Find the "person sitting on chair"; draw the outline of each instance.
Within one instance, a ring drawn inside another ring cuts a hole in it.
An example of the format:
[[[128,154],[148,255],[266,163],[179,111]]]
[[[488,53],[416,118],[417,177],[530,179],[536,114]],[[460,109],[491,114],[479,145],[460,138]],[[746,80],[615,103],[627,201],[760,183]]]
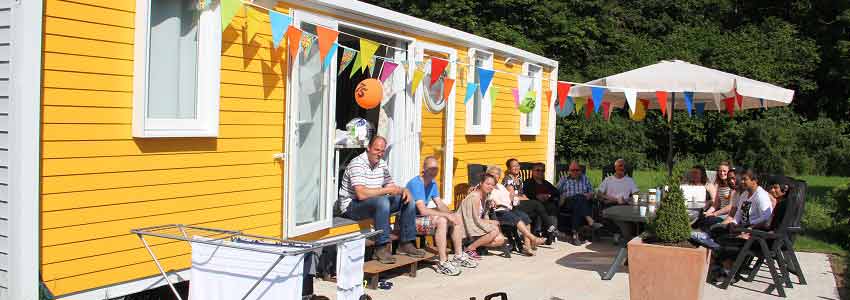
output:
[[[609,176],[603,180],[599,188],[600,194],[600,199],[607,204],[612,205],[622,205],[632,203],[631,195],[639,191],[633,179],[625,174],[625,167],[626,163],[624,159],[617,159],[614,164],[614,174]]]
[[[583,227],[588,226],[593,229],[597,229],[603,226],[601,223],[597,223],[593,220],[592,215],[591,201],[593,196],[593,189],[591,184],[587,178],[582,172],[581,168],[577,161],[572,161],[569,165],[568,176],[561,179],[558,183],[557,188],[560,191],[559,206],[570,206],[572,231],[572,244],[577,245],[583,244],[578,233]]]
[[[375,240],[376,250],[373,257],[381,263],[392,264],[396,261],[391,252],[386,246],[390,241],[390,233],[391,229],[389,221],[391,212],[401,211],[396,223],[400,229],[400,245],[398,252],[412,257],[421,258],[425,256],[425,251],[415,247],[413,243],[416,238],[416,206],[410,199],[408,192],[395,184],[391,176],[386,162],[382,159],[385,154],[386,144],[386,139],[380,136],[375,136],[370,141],[365,152],[350,161],[343,175],[339,192],[338,204],[343,216],[354,220],[373,219],[375,228],[382,231]]]
[[[422,174],[413,178],[407,183],[406,187],[415,203],[418,213],[416,220],[416,229],[419,234],[433,236],[439,256],[439,261],[436,268],[439,273],[452,276],[460,275],[461,271],[457,267],[475,268],[478,264],[462,251],[462,233],[459,227],[463,225],[461,218],[449,210],[446,204],[439,198],[438,186],[435,179],[439,171],[437,159],[433,156],[428,156],[423,160]],[[447,256],[447,237],[451,227],[451,239],[453,244],[454,256],[450,261]],[[437,208],[427,207],[432,201]]]
[[[539,220],[540,224],[547,232],[547,245],[552,243],[555,229],[554,220],[550,215],[544,203],[540,201],[530,201],[525,192],[524,184],[525,180],[520,174],[520,162],[514,158],[511,158],[506,161],[507,170],[502,182],[514,200],[518,200],[513,207],[515,211],[520,211],[526,214],[532,222]]]
[[[532,178],[526,180],[523,184],[524,193],[531,201],[535,201],[543,204],[547,215],[543,222],[544,228],[547,232],[547,245],[553,240],[553,235],[556,228],[555,226],[560,209],[558,205],[559,203],[559,193],[557,189],[554,185],[545,179],[545,164],[541,163],[535,163],[532,168]]]
[[[514,205],[518,204],[519,200],[513,198],[511,194],[504,185],[497,183],[495,187],[488,197],[487,202],[493,210],[496,218],[500,223],[516,227],[516,230],[522,234],[524,242],[521,252],[528,256],[533,256],[538,245],[544,242],[543,238],[535,236],[531,231],[530,222],[530,217],[525,213],[521,211],[513,209]],[[487,168],[486,173],[494,177],[498,183],[502,173],[501,168],[495,165],[492,165]]]
[[[496,185],[496,180],[492,175],[485,173],[478,188],[468,194],[457,209],[456,213],[462,220],[463,226],[461,227],[464,238],[468,238],[473,241],[465,248],[465,253],[471,257],[476,259],[480,258],[476,250],[480,247],[499,247],[505,245],[505,238],[501,233],[499,229],[499,222],[495,220],[490,220],[488,216],[485,212],[486,208],[484,202],[488,195],[492,192]],[[503,249],[509,252],[511,249]]]

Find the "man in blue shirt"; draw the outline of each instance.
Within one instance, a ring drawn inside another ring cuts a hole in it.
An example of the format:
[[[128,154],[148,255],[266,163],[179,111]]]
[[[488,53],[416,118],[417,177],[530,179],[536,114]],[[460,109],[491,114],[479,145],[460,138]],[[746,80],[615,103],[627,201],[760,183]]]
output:
[[[573,244],[577,245],[581,244],[580,238],[578,234],[578,230],[586,225],[595,229],[601,227],[602,224],[594,222],[592,215],[591,202],[593,189],[588,179],[582,172],[580,165],[576,161],[572,161],[569,166],[567,177],[561,179],[557,186],[560,193],[560,207],[566,203],[570,208],[572,225],[572,236]]]
[[[462,233],[460,228],[463,224],[461,218],[449,210],[447,206],[439,196],[438,188],[435,179],[439,171],[437,158],[429,156],[423,161],[422,174],[411,179],[406,186],[417,209],[416,228],[418,235],[433,235],[438,251],[440,261],[437,266],[437,272],[455,277],[461,273],[457,267],[475,268],[477,264],[466,254],[462,250]],[[447,256],[447,236],[452,226],[451,235],[455,255],[450,261]],[[434,204],[434,208],[429,207],[430,202]]]

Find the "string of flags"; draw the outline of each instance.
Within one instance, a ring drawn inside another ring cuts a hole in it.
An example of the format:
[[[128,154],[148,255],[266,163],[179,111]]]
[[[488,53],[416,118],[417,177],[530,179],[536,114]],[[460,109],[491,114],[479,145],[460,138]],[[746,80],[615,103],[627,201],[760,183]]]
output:
[[[303,31],[292,24],[293,20],[291,16],[256,4],[239,0],[221,0],[222,32],[227,28],[244,3],[251,7],[245,7],[245,41],[249,43],[257,37],[257,33],[266,17],[269,21],[274,48],[279,48],[286,38],[288,58],[295,59],[299,53],[309,54],[317,43],[323,71],[327,71],[337,52],[342,51],[339,61],[338,76],[350,67],[349,79],[357,72],[367,72],[370,76],[374,75],[377,61],[381,60],[378,75],[379,82],[385,82],[401,64],[407,69],[408,64],[406,60],[379,56],[375,54],[381,46],[406,51],[408,50],[391,46],[315,24],[315,34]],[[518,87],[511,89],[515,108],[524,114],[533,111],[536,105],[537,91],[531,88],[531,79],[546,81],[555,80],[528,76],[521,74],[479,67],[460,61],[428,56],[428,61],[417,62],[410,83],[410,93],[414,95],[423,82],[426,73],[425,66],[430,66],[428,86],[432,86],[442,78],[443,86],[443,98],[447,100],[453,89],[457,79],[442,75],[450,64],[465,65],[469,68],[473,68],[478,82],[466,82],[464,105],[478,92],[483,98],[488,95],[493,106],[496,101],[497,87],[491,84],[496,72],[518,76]],[[608,120],[612,111],[612,103],[603,99],[608,89],[623,91],[631,120],[637,121],[644,120],[649,104],[649,100],[637,98],[637,92],[648,92],[629,88],[607,87],[574,82],[556,80],[555,106],[556,116],[563,117],[583,112],[588,120],[592,115],[601,113],[604,119]],[[732,118],[736,109],[743,109],[743,96],[737,93],[737,82],[732,91],[733,95],[725,98],[721,95],[714,93],[714,102],[718,110],[725,109]],[[694,92],[684,91],[684,101],[688,115],[702,117],[705,110],[705,103],[693,103]],[[666,91],[654,91],[663,117],[670,117]],[[354,49],[340,44],[338,40],[340,33],[356,37],[359,41],[359,49]],[[591,88],[591,98],[569,96],[570,89],[575,86],[583,86]],[[552,108],[552,91],[548,89],[545,93],[546,105]],[[210,7],[212,0],[199,0],[202,8]],[[760,99],[762,109],[766,109],[763,99]],[[257,9],[267,10],[266,15]]]

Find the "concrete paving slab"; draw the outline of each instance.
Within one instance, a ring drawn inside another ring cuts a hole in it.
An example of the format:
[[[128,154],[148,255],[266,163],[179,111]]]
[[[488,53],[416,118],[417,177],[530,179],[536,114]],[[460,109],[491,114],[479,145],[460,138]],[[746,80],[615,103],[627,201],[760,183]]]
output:
[[[628,268],[624,267],[609,281],[600,281],[600,275],[612,262],[616,249],[608,240],[579,247],[560,242],[548,248],[541,248],[533,258],[516,255],[509,259],[496,256],[485,256],[477,269],[463,269],[461,276],[451,277],[439,274],[427,266],[420,268],[417,279],[395,274],[388,280],[394,283],[392,290],[366,290],[374,299],[401,300],[423,300],[428,299],[467,300],[474,296],[479,300],[485,295],[497,292],[506,292],[511,300],[561,300],[576,299],[611,300],[628,299]],[[838,300],[838,294],[827,255],[814,253],[798,253],[799,258],[809,285],[796,285],[791,289],[786,289],[787,299]],[[724,290],[706,283],[705,299],[743,300],[780,299],[773,290],[766,292],[770,287],[769,273],[765,268],[753,282],[740,282]],[[315,285],[316,293],[336,300],[335,283],[316,280]],[[792,277],[792,282],[797,283],[796,277]]]

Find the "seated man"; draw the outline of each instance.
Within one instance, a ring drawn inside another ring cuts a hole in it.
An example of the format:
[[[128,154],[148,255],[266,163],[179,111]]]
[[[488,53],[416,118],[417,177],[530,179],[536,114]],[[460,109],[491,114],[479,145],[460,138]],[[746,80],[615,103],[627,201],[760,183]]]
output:
[[[537,201],[545,207],[546,216],[543,221],[543,229],[548,231],[546,245],[550,244],[553,240],[553,235],[555,230],[555,226],[559,212],[559,192],[552,184],[545,179],[545,164],[541,163],[535,163],[532,168],[532,178],[526,180],[523,184],[523,194],[527,196],[530,201]],[[522,200],[519,208],[523,207]]]
[[[462,272],[456,266],[475,268],[478,264],[462,251],[462,233],[461,228],[463,224],[461,218],[449,210],[449,209],[439,196],[438,187],[434,179],[439,171],[437,158],[428,155],[423,162],[422,175],[414,177],[407,183],[406,187],[415,203],[419,215],[416,219],[416,229],[419,234],[434,236],[439,256],[439,262],[436,267],[439,273],[452,276],[458,275]],[[447,258],[447,243],[446,238],[450,227],[452,227],[451,236],[455,255],[450,262]],[[428,208],[428,204],[433,201],[437,209]]]
[[[574,245],[579,245],[582,243],[578,233],[581,228],[585,226],[590,226],[595,229],[603,226],[593,221],[591,204],[593,188],[587,177],[582,172],[580,165],[576,161],[572,161],[569,166],[568,172],[568,176],[560,180],[557,186],[560,193],[559,206],[567,205],[570,207],[572,231],[572,241]]]
[[[391,264],[396,262],[390,251],[386,246],[390,241],[390,233],[391,229],[389,221],[391,212],[400,211],[400,216],[395,220],[400,229],[400,245],[398,252],[413,257],[421,258],[425,255],[424,251],[415,247],[413,243],[416,238],[416,207],[405,190],[395,185],[386,162],[382,159],[385,153],[386,141],[383,137],[375,136],[370,141],[366,151],[353,159],[347,166],[342,179],[339,191],[339,208],[343,216],[354,220],[373,219],[375,228],[382,231],[377,237],[374,258],[382,263]]]
[[[625,165],[626,163],[624,159],[617,159],[614,164],[614,174],[604,179],[600,185],[599,190],[600,194],[600,199],[607,204],[612,205],[630,204],[632,202],[631,195],[639,192],[639,191],[633,179],[625,174]]]

